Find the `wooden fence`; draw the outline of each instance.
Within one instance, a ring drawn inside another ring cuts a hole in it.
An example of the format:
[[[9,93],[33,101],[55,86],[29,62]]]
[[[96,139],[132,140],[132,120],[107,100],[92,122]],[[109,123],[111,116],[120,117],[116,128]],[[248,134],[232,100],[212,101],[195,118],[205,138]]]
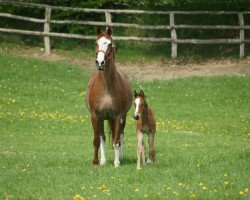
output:
[[[127,10],[98,9],[76,8],[70,7],[52,6],[41,4],[28,3],[12,1],[0,0],[0,4],[25,7],[37,8],[45,10],[45,18],[43,19],[32,18],[23,16],[19,16],[7,13],[0,13],[0,17],[2,17],[20,20],[44,24],[44,31],[33,31],[14,29],[0,28],[0,32],[15,33],[32,35],[43,36],[44,38],[45,52],[50,54],[50,37],[76,38],[77,39],[95,39],[97,36],[63,33],[50,32],[50,24],[76,24],[85,25],[102,26],[121,27],[154,30],[169,30],[171,33],[171,38],[136,37],[112,36],[116,40],[130,40],[139,41],[162,42],[168,42],[172,44],[172,51],[171,55],[173,58],[177,57],[177,44],[239,44],[240,48],[239,57],[243,58],[245,54],[245,43],[250,43],[250,39],[245,39],[245,30],[250,30],[250,25],[244,25],[244,15],[250,14],[250,11],[244,12],[229,12],[219,11],[215,12],[203,11],[195,11],[191,12],[175,11],[164,12],[160,11]],[[175,15],[196,15],[198,14],[219,15],[237,15],[239,21],[238,25],[191,25],[175,24]],[[239,37],[235,39],[178,39],[176,31],[178,29],[217,29],[221,30],[225,29],[230,30],[239,30]],[[144,14],[169,16],[169,25],[146,25],[123,23],[112,23],[112,14]],[[101,22],[93,21],[69,20],[51,20],[51,10],[60,10],[76,12],[97,13],[103,13],[105,16],[105,21]]]

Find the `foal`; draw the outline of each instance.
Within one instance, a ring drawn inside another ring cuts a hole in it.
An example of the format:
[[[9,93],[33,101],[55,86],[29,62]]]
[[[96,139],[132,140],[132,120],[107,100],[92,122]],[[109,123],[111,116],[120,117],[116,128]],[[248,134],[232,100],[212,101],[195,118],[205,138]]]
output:
[[[135,110],[134,117],[136,121],[136,128],[138,145],[137,150],[137,169],[140,169],[141,165],[141,161],[144,166],[145,162],[145,157],[146,147],[143,138],[145,132],[148,136],[149,150],[149,156],[147,162],[148,163],[154,163],[155,161],[155,155],[154,138],[156,130],[156,124],[155,117],[153,111],[148,105],[145,98],[146,98],[143,91],[141,89],[139,93],[137,93],[135,89],[134,92],[134,98],[135,98],[134,102]]]

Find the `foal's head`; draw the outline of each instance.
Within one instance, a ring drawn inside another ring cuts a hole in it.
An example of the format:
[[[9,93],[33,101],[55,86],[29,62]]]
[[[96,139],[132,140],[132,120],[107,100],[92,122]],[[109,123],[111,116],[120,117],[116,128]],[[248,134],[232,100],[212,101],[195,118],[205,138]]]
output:
[[[139,93],[136,92],[136,90],[134,90],[134,101],[135,111],[134,116],[135,120],[141,119],[140,118],[144,110],[147,109],[147,103],[145,98],[147,97],[145,96],[143,91],[141,89]]]
[[[96,66],[98,69],[99,70],[103,70],[107,67],[107,63],[110,59],[113,53],[113,45],[112,36],[111,38],[112,31],[110,27],[104,32],[102,33],[100,28],[98,26],[97,30],[97,34],[98,36],[96,40]]]

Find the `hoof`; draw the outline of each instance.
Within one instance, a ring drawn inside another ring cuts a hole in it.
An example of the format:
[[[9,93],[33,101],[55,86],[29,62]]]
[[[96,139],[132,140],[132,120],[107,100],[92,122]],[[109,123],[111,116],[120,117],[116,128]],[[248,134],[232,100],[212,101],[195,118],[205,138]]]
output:
[[[116,167],[117,169],[120,165],[120,162],[114,162],[115,169]]]
[[[147,162],[147,164],[152,164],[154,162],[152,160],[148,159]]]
[[[106,164],[106,160],[100,160],[100,165],[102,165],[102,166]]]
[[[93,164],[94,166],[98,166],[99,165],[99,161],[97,160],[93,160]]]

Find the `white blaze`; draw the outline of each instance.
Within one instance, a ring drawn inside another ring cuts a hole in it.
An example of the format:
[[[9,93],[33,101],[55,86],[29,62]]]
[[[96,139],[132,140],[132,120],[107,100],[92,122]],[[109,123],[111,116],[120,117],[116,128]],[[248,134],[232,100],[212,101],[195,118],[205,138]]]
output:
[[[105,54],[104,51],[105,53],[107,49],[109,44],[111,44],[111,41],[103,36],[104,37],[102,37],[97,41],[99,49],[99,51],[97,55],[97,60],[100,65],[101,63],[104,59],[105,58]]]
[[[135,111],[134,116],[136,116],[138,114],[140,102],[140,98],[136,98],[135,101]]]

